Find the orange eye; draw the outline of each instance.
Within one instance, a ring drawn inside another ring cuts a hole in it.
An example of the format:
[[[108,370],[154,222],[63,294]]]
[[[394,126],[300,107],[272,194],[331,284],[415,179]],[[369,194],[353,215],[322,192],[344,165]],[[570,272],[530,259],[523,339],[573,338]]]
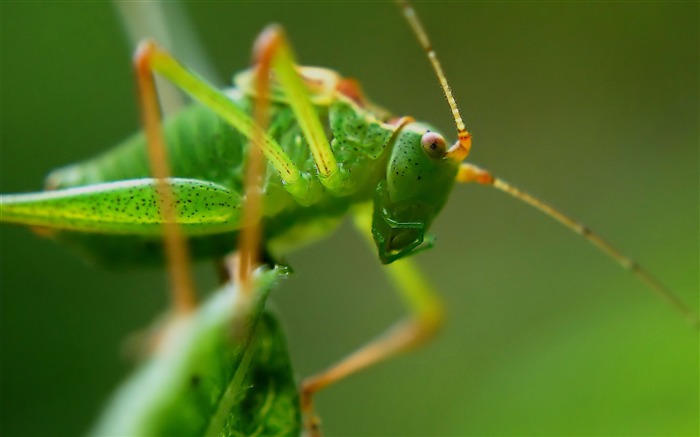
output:
[[[422,146],[425,151],[430,157],[435,158],[443,158],[446,154],[446,144],[444,138],[439,134],[434,132],[428,131],[422,136],[421,141]]]

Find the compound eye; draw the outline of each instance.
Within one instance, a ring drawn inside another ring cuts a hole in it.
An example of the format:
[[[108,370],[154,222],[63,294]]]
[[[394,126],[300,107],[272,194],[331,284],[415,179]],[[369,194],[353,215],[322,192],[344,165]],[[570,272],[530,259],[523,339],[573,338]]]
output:
[[[430,157],[435,158],[441,158],[445,156],[447,147],[444,138],[440,134],[433,132],[429,131],[422,135],[421,142],[422,146],[425,151]]]

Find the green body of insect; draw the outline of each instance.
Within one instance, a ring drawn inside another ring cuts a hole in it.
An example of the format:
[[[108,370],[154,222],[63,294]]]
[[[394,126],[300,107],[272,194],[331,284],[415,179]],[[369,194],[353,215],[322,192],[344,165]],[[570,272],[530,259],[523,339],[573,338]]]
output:
[[[262,224],[264,247],[275,256],[328,233],[355,204],[373,203],[373,215],[357,214],[368,220],[357,220],[363,230],[371,230],[382,263],[391,263],[431,244],[424,234],[443,205],[455,181],[487,183],[533,205],[588,239],[638,275],[697,326],[695,315],[636,265],[587,229],[543,203],[499,180],[476,171],[474,167],[447,156],[445,144],[427,125],[393,117],[372,105],[331,71],[300,68],[314,110],[330,140],[330,149],[337,162],[342,183],[336,191],[325,185],[305,132],[288,100],[289,88],[277,85],[272,88],[268,132],[301,173],[305,192],[291,191],[277,167],[268,160],[262,180]],[[0,219],[53,229],[52,235],[83,250],[89,257],[111,264],[138,264],[162,259],[161,200],[146,157],[147,143],[144,134],[137,134],[115,149],[93,159],[52,173],[48,181],[49,192],[0,197]],[[244,172],[251,137],[224,120],[210,105],[197,103],[165,123],[164,132],[174,178],[169,180],[176,204],[176,220],[190,240],[195,257],[220,257],[235,249],[236,235],[244,225],[241,211],[244,199]],[[340,365],[344,372],[319,375],[302,385],[302,399],[309,399],[314,392],[362,368],[420,344],[436,332],[442,319],[441,304],[409,260],[401,260],[385,268],[411,310],[407,321],[350,357],[351,371]],[[238,76],[235,88],[226,91],[226,97],[251,118],[256,86],[247,72]],[[452,100],[460,142],[466,133]],[[305,412],[313,425],[312,410],[307,402]]]
[[[401,125],[357,96],[349,96],[335,89],[312,92],[312,100],[326,130],[332,136],[331,147],[340,169],[348,175],[342,195],[331,194],[320,182],[308,146],[294,114],[278,90],[274,90],[269,135],[279,143],[309,182],[310,203],[303,206],[288,192],[272,166],[268,166],[263,183],[263,227],[269,250],[276,255],[331,231],[353,204],[374,200],[373,232],[381,260],[387,263],[410,253],[425,244],[425,231],[444,204],[454,183],[458,164],[445,157],[444,141],[426,125],[413,122]],[[59,229],[58,238],[87,248],[92,257],[110,262],[142,262],[160,257],[161,221],[156,190],[149,173],[145,135],[138,133],[113,150],[93,159],[55,171],[49,176],[47,185],[56,192],[3,198],[3,219]],[[177,200],[178,222],[191,238],[195,256],[222,256],[233,249],[234,235],[240,228],[245,162],[250,141],[203,105],[195,104],[168,120],[164,130],[174,177],[171,183]],[[227,94],[243,111],[250,112],[253,100],[247,71],[237,78],[238,87],[227,90]],[[335,84],[342,83],[335,73],[325,70],[303,68]]]

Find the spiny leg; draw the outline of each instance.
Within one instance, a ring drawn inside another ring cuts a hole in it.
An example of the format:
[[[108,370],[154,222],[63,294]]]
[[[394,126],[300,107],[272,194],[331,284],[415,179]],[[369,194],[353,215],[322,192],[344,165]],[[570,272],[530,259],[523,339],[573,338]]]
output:
[[[305,427],[311,436],[320,436],[319,423],[313,412],[313,394],[359,371],[404,352],[412,350],[433,337],[442,325],[444,317],[442,303],[431,286],[420,273],[415,264],[409,259],[404,258],[386,266],[385,267],[390,279],[408,307],[410,315],[390,328],[385,333],[321,373],[306,379],[302,384],[302,408],[305,418]],[[366,238],[369,244],[373,247],[373,240],[370,232],[371,226],[371,205],[366,205],[359,209],[355,216],[356,227]]]
[[[310,202],[309,183],[302,177],[297,167],[276,141],[265,133],[264,129],[225,95],[183,67],[174,58],[151,41],[145,41],[140,44],[137,57],[145,60],[144,64],[149,75],[155,72],[169,80],[215,112],[237,130],[258,145],[250,150],[261,150],[267,159],[276,170],[284,182],[284,186],[300,203],[305,204]],[[264,81],[269,80],[269,71],[274,71],[280,78],[307,138],[312,147],[312,155],[322,156],[323,164],[318,164],[322,175],[321,180],[330,188],[343,188],[342,179],[315,110],[311,104],[307,90],[296,72],[291,51],[288,47],[280,29],[276,28],[263,33],[255,49],[258,64],[268,66],[257,71],[264,71]],[[240,271],[250,271],[250,260],[255,257],[243,256],[240,263],[248,263],[248,267]],[[243,245],[249,255],[252,244],[246,241]],[[325,141],[325,151],[318,152],[320,145]],[[253,233],[244,234],[243,239],[252,237]],[[269,91],[264,90],[257,95],[268,95]],[[259,170],[253,170],[251,174],[260,174]],[[270,84],[263,84],[264,88]]]
[[[248,288],[249,275],[259,255],[260,239],[259,227],[251,224],[258,223],[260,215],[259,177],[263,173],[261,152],[265,146],[265,130],[269,122],[269,101],[271,72],[274,72],[286,95],[306,139],[319,172],[320,181],[331,191],[339,192],[346,187],[323,127],[310,99],[308,90],[299,76],[292,50],[280,26],[270,26],[262,32],[256,41],[253,51],[255,66],[255,89],[254,120],[257,128],[253,131],[248,165],[246,171],[246,205],[244,209],[244,223],[250,223],[241,234],[240,245],[239,269],[244,290]]]
[[[643,281],[660,297],[672,305],[678,312],[682,314],[695,329],[700,329],[700,322],[697,315],[677,296],[669,290],[645,269],[621,252],[600,236],[587,227],[583,225],[544,202],[494,176],[488,171],[471,164],[463,163],[460,167],[457,177],[457,181],[465,183],[474,182],[484,185],[491,186],[512,196],[528,204],[556,220],[563,225],[583,237],[627,270],[631,272]]]
[[[327,136],[309,96],[308,90],[298,73],[296,63],[292,49],[281,27],[277,25],[273,25],[266,28],[257,39],[254,48],[254,55],[259,64],[268,66],[275,74],[284,92],[308,143],[313,158],[318,170],[321,183],[332,192],[342,194],[348,187],[347,179],[339,167],[330,147]]]
[[[171,188],[167,181],[171,176],[165,144],[161,128],[161,122],[156,89],[153,74],[153,54],[152,47],[147,44],[141,44],[134,55],[134,66],[137,78],[139,91],[139,103],[148,144],[149,161],[152,173],[157,182],[157,192],[160,199],[161,209],[164,225],[165,248],[171,285],[173,292],[173,304],[177,313],[186,314],[193,310],[196,305],[196,298],[191,270],[191,262],[186,242],[180,226],[176,223],[175,198]]]
[[[160,48],[152,41],[145,41],[140,44],[138,52],[148,59],[149,70],[155,72],[164,77],[213,111],[240,133],[250,139],[255,135],[259,135],[263,139],[260,143],[263,154],[275,169],[284,182],[284,186],[298,201],[303,202],[308,199],[308,183],[302,176],[297,167],[277,142],[263,131],[248,114],[236,105],[231,99],[199,77],[190,72],[168,53]]]

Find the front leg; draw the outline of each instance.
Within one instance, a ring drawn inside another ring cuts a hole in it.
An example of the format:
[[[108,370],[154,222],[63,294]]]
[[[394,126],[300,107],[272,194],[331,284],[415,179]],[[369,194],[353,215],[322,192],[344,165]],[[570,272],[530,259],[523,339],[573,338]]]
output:
[[[411,260],[404,258],[385,267],[391,281],[409,309],[409,315],[390,328],[386,332],[321,373],[308,378],[303,381],[301,389],[301,398],[305,429],[310,437],[320,437],[320,423],[314,412],[313,397],[317,392],[359,371],[400,354],[414,349],[433,337],[443,324],[444,314],[442,303],[436,293]],[[368,230],[371,226],[371,206],[365,206],[355,215],[355,224],[371,246],[375,246]]]
[[[279,82],[296,117],[305,138],[308,142],[312,157],[316,165],[321,183],[331,192],[340,195],[348,192],[351,188],[347,176],[339,166],[332,152],[328,138],[310,98],[308,89],[299,75],[293,52],[282,28],[278,25],[272,25],[265,29],[255,42],[254,55],[258,68],[266,73],[271,70],[276,74],[276,78]]]

